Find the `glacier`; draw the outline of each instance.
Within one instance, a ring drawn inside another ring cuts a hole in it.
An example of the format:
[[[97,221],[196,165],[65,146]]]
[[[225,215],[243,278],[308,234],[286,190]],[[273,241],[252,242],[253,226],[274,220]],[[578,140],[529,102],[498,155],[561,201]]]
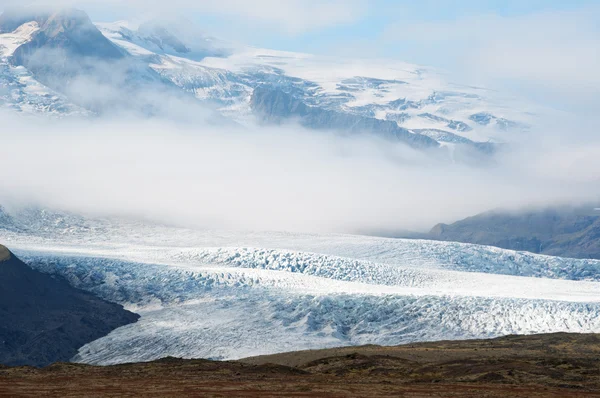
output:
[[[392,345],[420,341],[497,337],[502,335],[553,332],[600,332],[600,261],[552,257],[459,243],[391,239],[351,235],[195,230],[117,219],[95,219],[47,211],[31,210],[15,214],[3,213],[0,237],[21,258],[37,270],[65,278],[73,285],[141,314],[140,322],[122,328],[81,348],[74,361],[102,365],[158,359],[167,356],[195,358],[231,359],[293,350],[369,344]]]

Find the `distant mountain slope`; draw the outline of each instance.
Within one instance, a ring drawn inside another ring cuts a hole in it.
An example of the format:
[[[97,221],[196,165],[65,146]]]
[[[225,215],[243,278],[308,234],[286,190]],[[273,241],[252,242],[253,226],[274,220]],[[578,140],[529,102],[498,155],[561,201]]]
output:
[[[406,129],[400,127],[394,122],[365,117],[357,115],[345,114],[331,110],[308,106],[299,100],[279,89],[267,86],[260,86],[255,89],[251,101],[251,106],[253,110],[259,117],[268,122],[280,123],[284,120],[295,118],[305,127],[313,129],[337,130],[349,133],[368,133],[375,134],[388,139],[400,141],[416,148],[438,148],[438,142],[426,136],[412,133]]]
[[[31,92],[39,91],[40,87],[31,87],[36,84],[43,87],[46,101],[48,96],[59,93],[72,103],[96,114],[130,111],[153,115],[169,100],[189,97],[171,82],[149,67],[148,63],[137,59],[105,37],[92,22],[85,12],[70,8],[63,8],[41,11],[28,7],[9,10],[0,17],[0,79],[12,84],[14,88],[6,100],[12,107],[17,108],[30,97]],[[22,96],[23,100],[11,101],[15,94]],[[25,73],[29,79],[18,79]]]
[[[118,327],[136,322],[139,316],[124,310],[122,306],[104,301],[89,293],[73,288],[65,281],[33,270],[9,252],[7,248],[0,245],[0,364],[44,366],[57,361],[68,361],[76,354],[78,348],[107,334]]]
[[[440,224],[434,227],[426,237],[431,239],[488,245],[508,249],[519,250],[564,257],[600,259],[600,212],[590,207],[576,209],[562,208],[551,209],[521,213],[515,213],[496,211],[485,213],[459,221],[450,225]]]
[[[60,11],[43,14],[35,14],[26,19],[30,22],[37,22],[39,30],[33,39],[20,47],[14,54],[16,63],[27,61],[26,57],[42,47],[60,49],[74,55],[85,56],[107,60],[124,58],[124,53],[120,49],[102,35],[83,11],[72,9],[61,9]],[[17,25],[20,21],[11,25]]]
[[[199,61],[207,57],[220,57],[230,55],[232,50],[228,48],[227,44],[207,35],[201,31],[191,22],[183,17],[173,19],[155,19],[144,22],[136,28],[125,22],[107,23],[97,24],[98,28],[109,38],[117,44],[129,50],[135,47],[144,49],[148,52],[156,54],[177,56],[192,60]]]
[[[72,9],[60,9],[56,11],[40,12],[29,12],[26,8],[5,13],[0,24],[0,31],[6,32],[25,21],[33,25],[37,28],[30,38],[15,49],[12,55],[11,64],[18,66],[24,66],[41,82],[48,86],[63,92],[69,80],[85,71],[91,71],[98,60],[105,62],[114,62],[124,58],[124,53],[116,46],[102,35],[84,12]]]
[[[485,141],[495,136],[501,142],[507,130],[520,131],[531,122],[531,114],[511,109],[515,102],[496,98],[497,94],[481,88],[468,87],[445,82],[443,76],[432,70],[400,62],[386,62],[384,66],[377,62],[349,60],[256,48],[236,46],[211,38],[188,22],[164,21],[156,20],[139,26],[126,22],[96,24],[101,32],[124,51],[147,64],[163,77],[200,100],[217,103],[222,113],[243,124],[253,123],[252,99],[257,88],[269,88],[292,95],[295,99],[317,111],[336,112],[336,129],[343,129],[359,117],[372,120],[371,125],[386,121],[396,125],[400,130],[431,129],[450,131],[446,136],[456,135],[452,142],[461,145],[475,141]],[[489,122],[484,124],[473,121],[470,116],[488,114]],[[495,121],[503,120],[509,128],[501,128]]]
[[[14,26],[22,21],[13,22],[17,16],[9,19],[10,14],[6,13],[0,16],[0,107],[18,112],[64,116],[75,114],[86,114],[84,110],[73,104],[67,97],[48,87],[36,79],[33,73],[22,66],[15,65],[13,61],[13,54],[21,46],[30,42],[39,30],[39,24],[34,20],[24,23],[13,30]]]
[[[304,120],[310,128],[359,131],[394,137],[415,147],[424,148],[442,146],[449,147],[454,159],[463,157],[462,149],[487,156],[496,152],[495,143],[510,142],[511,134],[519,134],[538,122],[543,115],[543,110],[489,90],[449,82],[444,74],[432,69],[397,61],[347,59],[279,51],[235,45],[210,37],[185,19],[155,20],[139,24],[121,22],[93,24],[85,12],[67,8],[38,11],[28,6],[6,11],[0,18],[0,84],[0,104],[15,110],[59,114],[85,113],[82,108],[93,114],[127,112],[166,116],[176,119],[195,112],[186,110],[188,105],[207,104],[238,124],[256,126],[256,98],[263,97],[265,88],[272,88],[271,98],[282,92],[291,95],[294,100],[309,107],[311,120]],[[292,119],[298,116],[292,112],[278,114],[280,107],[271,107],[270,112],[272,117]]]

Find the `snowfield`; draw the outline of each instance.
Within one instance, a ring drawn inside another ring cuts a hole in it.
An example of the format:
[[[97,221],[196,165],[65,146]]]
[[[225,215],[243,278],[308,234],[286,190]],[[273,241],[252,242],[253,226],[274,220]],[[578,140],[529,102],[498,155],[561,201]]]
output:
[[[166,356],[227,359],[303,349],[365,344],[392,345],[416,341],[494,337],[499,335],[551,332],[600,332],[600,261],[556,258],[459,243],[403,240],[344,235],[319,235],[283,233],[200,231],[116,220],[95,220],[48,212],[25,212],[2,222],[1,239],[19,256],[38,270],[64,277],[75,285],[141,314],[140,322],[122,328],[82,348],[74,360],[83,363],[106,364],[151,360]]]

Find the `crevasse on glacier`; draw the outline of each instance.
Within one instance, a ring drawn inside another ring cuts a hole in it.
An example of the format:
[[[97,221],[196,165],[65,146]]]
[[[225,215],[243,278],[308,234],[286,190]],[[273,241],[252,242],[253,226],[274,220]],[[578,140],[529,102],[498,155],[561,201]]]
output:
[[[558,331],[591,332],[600,330],[600,306],[599,283],[543,278],[528,278],[449,270],[434,264],[407,267],[375,261],[376,255],[369,261],[297,251],[231,248],[176,249],[165,250],[168,265],[101,257],[72,256],[24,251],[20,255],[39,270],[63,276],[74,285],[138,311],[142,319],[82,348],[75,361],[106,364],[155,359],[166,356],[199,357],[226,359],[291,350],[361,344],[397,344],[415,341],[488,337],[517,333],[521,334]],[[552,259],[541,256],[518,258],[519,254],[512,253],[520,267],[514,267],[515,274],[545,272],[551,278],[559,278],[565,276],[542,261]],[[588,268],[589,279],[598,280],[598,273],[592,273],[593,263],[573,259],[567,279],[580,279],[580,268]],[[461,268],[478,256],[472,252],[466,262],[457,261],[448,268]],[[443,244],[447,257],[453,245]],[[479,264],[483,266],[488,260],[480,255]],[[569,297],[579,291],[580,298]]]

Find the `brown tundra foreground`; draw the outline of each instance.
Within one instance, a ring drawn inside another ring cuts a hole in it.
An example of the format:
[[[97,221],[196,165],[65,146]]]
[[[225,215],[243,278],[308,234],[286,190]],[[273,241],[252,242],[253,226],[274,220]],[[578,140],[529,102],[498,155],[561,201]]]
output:
[[[535,397],[600,397],[600,335],[553,334],[532,336],[511,336],[498,339],[414,344],[395,347],[366,346],[287,353],[228,362],[166,358],[155,362],[102,367],[73,364],[55,364],[43,369],[25,367],[0,369],[0,396],[13,397],[53,396],[68,397],[135,396],[260,397]]]

